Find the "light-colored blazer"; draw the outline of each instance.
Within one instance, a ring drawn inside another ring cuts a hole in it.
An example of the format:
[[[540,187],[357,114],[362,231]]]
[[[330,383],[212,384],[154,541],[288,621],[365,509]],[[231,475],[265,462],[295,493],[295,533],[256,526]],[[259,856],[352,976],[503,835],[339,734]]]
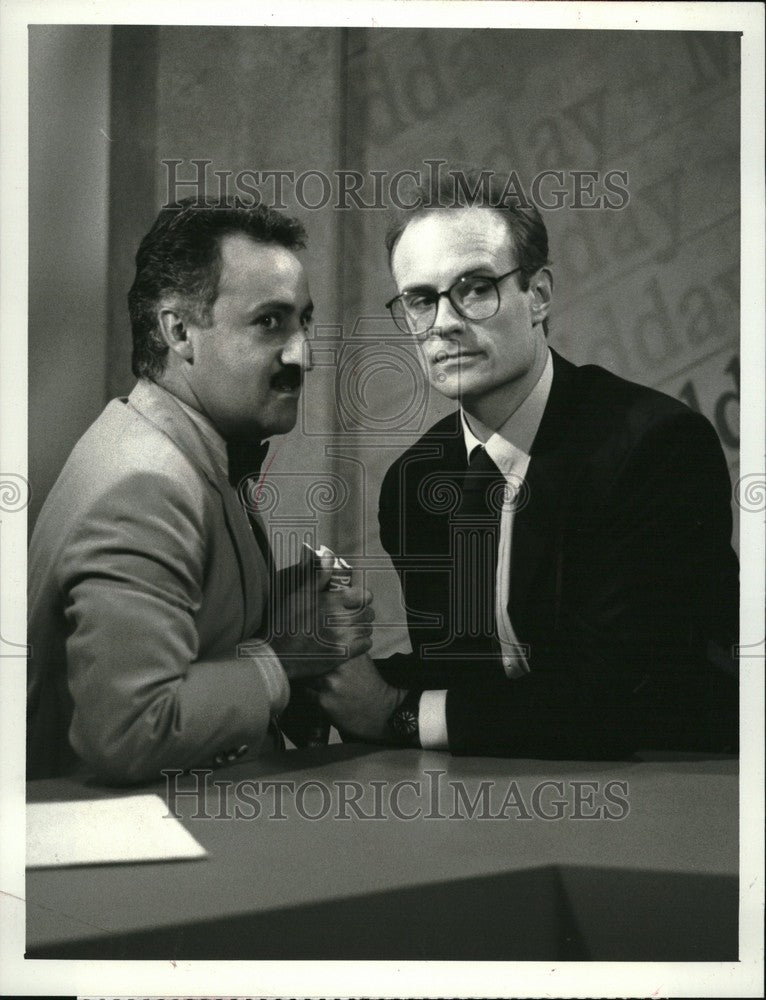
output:
[[[264,624],[269,591],[267,567],[242,508],[198,429],[168,391],[141,379],[129,397],[112,401],[76,445],[40,514],[31,543],[29,561],[28,777],[60,774],[83,762],[103,780],[119,783],[158,779],[162,769],[204,766],[252,754],[266,743],[273,691],[269,677],[282,668],[265,642],[254,655],[238,656],[237,644],[255,637]],[[253,658],[271,661],[261,670]]]

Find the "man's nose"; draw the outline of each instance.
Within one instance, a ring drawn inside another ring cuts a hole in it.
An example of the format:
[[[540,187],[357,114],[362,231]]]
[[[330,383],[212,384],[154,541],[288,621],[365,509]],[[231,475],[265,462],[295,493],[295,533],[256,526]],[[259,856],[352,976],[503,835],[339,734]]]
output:
[[[449,297],[445,294],[439,298],[437,305],[437,309],[431,329],[442,335],[451,333],[462,332],[464,325],[464,319],[456,310]]]
[[[283,365],[297,365],[304,371],[310,371],[313,366],[311,352],[311,345],[307,329],[301,325],[293,332],[283,346],[280,359]]]

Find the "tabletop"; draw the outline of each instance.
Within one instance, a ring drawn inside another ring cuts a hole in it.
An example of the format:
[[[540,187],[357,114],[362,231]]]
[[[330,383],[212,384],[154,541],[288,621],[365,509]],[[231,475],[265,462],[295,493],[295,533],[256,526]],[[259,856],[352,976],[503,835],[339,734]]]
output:
[[[738,920],[738,769],[733,758],[586,762],[454,757],[438,752],[338,745],[314,750],[291,751],[211,772],[180,776],[139,790],[157,792],[209,854],[204,860],[30,870],[27,874],[27,957],[149,959],[415,959],[707,961],[736,960]],[[30,803],[134,795],[138,789],[109,789],[69,777],[28,784]]]

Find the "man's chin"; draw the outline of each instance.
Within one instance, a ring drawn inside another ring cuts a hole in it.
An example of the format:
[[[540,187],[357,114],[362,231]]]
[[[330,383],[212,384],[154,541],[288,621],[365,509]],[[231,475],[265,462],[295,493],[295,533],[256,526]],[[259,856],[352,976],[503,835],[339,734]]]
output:
[[[457,400],[467,395],[472,395],[477,393],[476,387],[472,386],[470,380],[462,379],[456,375],[445,375],[442,373],[441,377],[438,375],[430,380],[430,384],[434,389],[447,398]],[[481,394],[481,390],[478,390],[478,394]]]
[[[267,431],[265,436],[271,436],[277,434],[285,434],[292,430],[295,426],[297,421],[297,398],[287,398],[280,401],[280,405],[276,408],[276,412],[273,412],[268,415],[269,419],[265,421]]]
[[[260,414],[258,421],[243,422],[238,428],[229,430],[229,437],[263,441],[276,435],[285,434],[292,430],[296,423],[297,414],[293,412],[281,414]]]

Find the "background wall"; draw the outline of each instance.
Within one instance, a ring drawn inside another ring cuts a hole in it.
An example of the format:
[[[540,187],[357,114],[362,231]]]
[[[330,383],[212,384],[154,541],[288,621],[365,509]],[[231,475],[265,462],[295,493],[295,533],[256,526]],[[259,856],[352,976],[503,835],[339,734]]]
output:
[[[110,29],[106,27],[31,26],[29,30],[29,387],[29,472],[32,489],[29,510],[30,532],[44,499],[74,443],[102,409],[107,399],[107,240]]]
[[[543,212],[550,233],[556,292],[550,343],[575,362],[591,361],[677,396],[712,419],[737,479],[739,372],[739,38],[735,34],[468,30],[120,27],[112,29],[110,63],[107,28],[40,28],[31,51],[31,100],[30,468],[36,502],[45,494],[73,442],[109,397],[131,387],[126,299],[136,245],[167,196],[167,159],[180,160],[178,178],[193,178],[192,160],[206,159],[213,188],[216,170],[371,171],[421,170],[429,157],[517,171],[526,190],[540,170],[627,170],[630,200],[622,210],[560,208]],[[308,268],[316,305],[316,362],[296,431],[274,444],[266,512],[281,560],[303,535],[336,545],[366,571],[378,598],[377,652],[386,653],[404,641],[398,587],[377,542],[376,508],[379,483],[390,461],[451,405],[425,392],[412,346],[397,335],[382,305],[394,293],[383,250],[384,210],[301,209],[288,185],[286,203],[309,230]],[[53,214],[45,207],[53,162],[63,205]],[[108,143],[98,136],[112,91]],[[542,188],[553,202],[555,181]],[[108,252],[103,234],[109,204]]]

